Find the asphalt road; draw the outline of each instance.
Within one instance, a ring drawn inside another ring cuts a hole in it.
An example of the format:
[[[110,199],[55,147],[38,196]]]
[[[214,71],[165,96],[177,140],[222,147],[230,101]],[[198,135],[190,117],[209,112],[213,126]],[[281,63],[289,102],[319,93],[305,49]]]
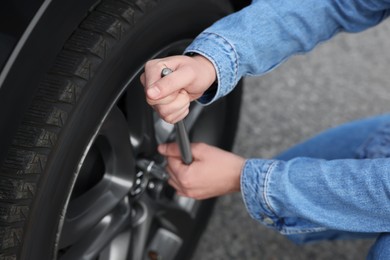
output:
[[[389,111],[390,102],[390,20],[379,26],[359,34],[340,34],[329,42],[322,44],[306,55],[293,57],[281,66],[263,77],[247,78],[239,130],[234,151],[245,157],[254,157],[269,158],[292,145],[309,137],[327,128],[355,119]],[[301,246],[295,245],[281,235],[267,229],[250,218],[245,209],[240,194],[221,197],[218,201],[215,211],[208,227],[197,249],[194,260],[236,259],[240,260],[261,259],[271,260],[306,259],[351,259],[355,260],[364,259],[372,240],[325,242]]]

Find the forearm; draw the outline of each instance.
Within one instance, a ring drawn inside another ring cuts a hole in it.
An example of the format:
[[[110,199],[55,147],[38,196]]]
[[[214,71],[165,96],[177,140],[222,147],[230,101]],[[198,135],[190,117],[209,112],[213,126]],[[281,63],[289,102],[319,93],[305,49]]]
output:
[[[221,20],[206,30],[188,47],[187,52],[193,52],[201,54],[209,59],[216,68],[219,87],[214,100],[229,93],[241,77],[247,75],[261,75],[273,69],[293,54],[308,52],[319,43],[331,38],[334,34],[340,31],[357,32],[377,24],[387,16],[390,2],[381,0],[374,1],[360,0],[351,1],[339,0],[324,0],[320,1],[306,0],[285,1],[281,0],[256,0],[248,7]]]

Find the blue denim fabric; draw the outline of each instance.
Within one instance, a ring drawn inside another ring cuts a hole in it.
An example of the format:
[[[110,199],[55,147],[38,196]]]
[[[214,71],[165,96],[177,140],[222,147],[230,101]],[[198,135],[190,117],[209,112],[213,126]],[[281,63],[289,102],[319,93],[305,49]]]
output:
[[[386,159],[390,154],[390,114],[347,124],[325,132],[289,150],[272,160],[256,159],[247,160],[241,176],[241,188],[244,201],[250,215],[255,219],[269,227],[279,231],[297,242],[306,242],[326,238],[361,237],[381,234],[368,257],[379,259],[389,256],[390,239],[386,232],[390,232],[390,159]],[[378,24],[390,14],[390,0],[293,0],[289,1],[277,0],[254,0],[249,6],[240,11],[222,19],[200,34],[185,51],[200,54],[208,58],[213,64],[217,72],[218,88],[215,96],[202,97],[199,101],[204,104],[208,104],[229,93],[243,76],[265,74],[276,67],[292,55],[308,52],[321,42],[327,41],[339,32],[358,32]]]
[[[373,247],[371,248],[369,253],[367,257],[368,260],[385,260],[389,259],[390,255],[390,234],[388,233],[382,233],[377,239]]]
[[[377,24],[389,15],[390,0],[298,0],[287,1],[279,0],[254,0],[251,5],[238,12],[228,16],[220,20],[200,34],[186,50],[185,53],[197,53],[206,57],[213,63],[217,73],[217,78],[219,85],[215,98],[201,99],[201,103],[208,104],[225,95],[232,90],[241,77],[251,75],[261,75],[276,67],[290,56],[299,53],[304,53],[312,49],[319,43],[328,40],[339,31],[358,32]]]
[[[390,232],[390,159],[386,159],[390,154],[390,114],[375,117],[348,123],[326,131],[294,147],[271,160],[259,159],[247,159],[241,178],[241,184],[243,199],[250,215],[263,224],[284,234],[297,243],[308,242],[325,239],[358,238],[371,237],[381,233]],[[373,259],[385,259],[378,256],[389,256],[390,244],[384,245],[390,240],[389,235],[382,234],[378,239],[369,256]]]

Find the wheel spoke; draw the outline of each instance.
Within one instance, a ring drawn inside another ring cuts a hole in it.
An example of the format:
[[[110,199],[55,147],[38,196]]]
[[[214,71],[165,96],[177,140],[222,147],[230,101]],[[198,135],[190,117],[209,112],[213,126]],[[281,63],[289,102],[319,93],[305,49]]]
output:
[[[140,259],[163,259],[172,260],[179,249],[182,243],[181,235],[185,235],[185,231],[193,220],[188,213],[179,208],[172,202],[157,202],[145,194],[136,204],[135,203],[133,212],[137,212],[132,218],[131,238],[129,254],[129,259],[133,260]],[[153,258],[153,254],[157,254],[160,258]]]
[[[132,251],[133,254],[131,259],[142,259],[145,257],[148,259],[161,259],[174,260],[184,241],[184,240],[188,238],[193,227],[194,220],[187,211],[182,208],[173,201],[164,200],[160,201],[153,201],[153,208],[150,206],[145,206],[149,212],[145,212],[147,216],[154,211],[153,218],[147,217],[133,228],[132,233],[133,238]],[[157,224],[152,231],[151,229],[152,223],[156,223]],[[145,241],[149,241],[147,246]],[[149,237],[148,238],[148,234],[153,236]]]
[[[115,187],[122,188],[116,185],[112,185],[108,187],[111,183],[108,181],[104,180],[82,196],[71,203],[68,209],[68,213],[65,219],[64,225],[60,242],[60,248],[64,248],[78,242],[82,236],[97,224],[101,219],[112,211],[118,203],[121,196],[117,196]]]
[[[127,123],[118,108],[114,108],[103,125],[96,140],[94,145],[96,145],[101,153],[104,162],[105,170],[103,177],[98,184],[93,187],[80,196],[70,201],[64,223],[60,244],[60,249],[77,242],[82,236],[98,223],[104,217],[109,214],[130,190],[133,185],[135,166],[130,143],[122,140],[128,140]]]
[[[146,245],[148,237],[152,224],[154,216],[154,210],[151,203],[145,196],[140,202],[136,204],[136,209],[134,211],[138,213],[133,217],[131,235],[130,252],[129,252],[131,260],[143,259],[144,257]]]
[[[109,242],[123,231],[127,227],[131,224],[129,221],[131,212],[129,204],[127,199],[124,199],[111,213],[107,215],[92,229],[84,236],[80,242],[72,246],[65,254],[61,256],[60,260],[72,260],[76,259],[83,260],[92,260],[96,258]]]

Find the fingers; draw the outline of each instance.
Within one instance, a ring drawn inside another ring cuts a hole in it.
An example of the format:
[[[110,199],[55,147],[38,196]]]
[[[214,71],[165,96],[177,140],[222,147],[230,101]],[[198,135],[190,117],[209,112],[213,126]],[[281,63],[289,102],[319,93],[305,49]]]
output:
[[[163,143],[165,144],[160,144],[158,147],[158,152],[162,155],[166,157],[175,157],[180,158],[181,155],[179,146],[175,143]]]
[[[168,163],[167,167],[168,173],[169,173],[171,178],[170,179],[175,183],[177,187],[182,188],[182,180],[183,176],[178,176],[179,172],[181,175],[185,174],[187,166],[183,164],[179,158],[171,157],[170,157],[167,159]]]
[[[165,143],[167,144],[162,144],[158,146],[158,152],[162,155],[166,157],[167,161],[167,166],[166,168],[170,176],[169,182],[175,189],[179,191],[183,189],[182,180],[183,176],[187,172],[188,166],[184,164],[183,163],[181,159],[181,154],[179,146],[175,143]],[[178,176],[178,174],[181,174],[182,176]]]
[[[191,72],[190,66],[184,66],[183,63],[189,57],[174,56],[168,58],[153,60],[146,63],[145,68],[145,72],[141,75],[140,80],[145,87],[146,99],[147,103],[152,106],[162,119],[169,123],[173,124],[185,118],[189,111],[190,102],[192,101],[190,96],[185,89],[185,88],[191,84],[194,72]],[[164,77],[161,76],[161,71],[165,68],[169,68],[174,71]]]
[[[190,170],[190,166],[183,163],[181,159],[181,155],[179,146],[175,143],[169,143],[165,144],[159,145],[158,150],[161,154],[165,156],[167,160],[167,165],[166,169],[169,174],[170,178],[168,182],[176,191],[178,195],[190,197],[191,191],[191,182],[189,181],[191,177]]]
[[[190,71],[190,66],[180,66],[184,58],[176,56],[148,61],[145,65],[145,72],[141,77],[141,81],[145,87],[146,95],[150,102],[153,102],[153,100],[160,100],[178,92],[179,90],[184,88],[192,82],[194,77],[194,73]],[[165,68],[169,68],[174,71],[170,74],[162,78],[161,75],[161,71]]]
[[[209,198],[240,191],[240,179],[242,170],[245,163],[245,159],[239,156],[216,147],[211,146],[203,143],[199,143],[191,144],[191,149],[193,153],[194,161],[189,165],[184,164],[181,160],[179,146],[175,143],[159,145],[158,151],[167,158],[167,171],[170,175],[169,184],[176,189],[178,194],[196,199],[202,199]]]
[[[175,123],[185,117],[188,113],[188,107],[191,101],[198,99],[216,79],[216,71],[213,65],[207,58],[197,55],[193,57],[189,57],[184,55],[177,55],[160,59],[150,60],[145,65],[145,71],[140,77],[140,81],[144,87],[147,103],[152,106],[158,113],[162,119],[170,123]],[[163,77],[161,75],[163,68],[170,68],[173,72]]]
[[[176,190],[178,194],[184,196],[186,188],[183,185],[183,178],[186,173],[187,166],[182,163],[180,158],[174,157],[169,157],[167,158],[168,164],[166,169],[169,174],[170,178],[169,177],[168,183]],[[177,175],[181,173],[181,176]]]
[[[180,93],[172,103],[165,104],[161,104],[152,106],[162,119],[163,119],[167,122],[173,124],[186,117],[189,112],[189,110],[190,104],[189,99],[186,93]],[[180,92],[184,92],[186,91],[182,91]]]

